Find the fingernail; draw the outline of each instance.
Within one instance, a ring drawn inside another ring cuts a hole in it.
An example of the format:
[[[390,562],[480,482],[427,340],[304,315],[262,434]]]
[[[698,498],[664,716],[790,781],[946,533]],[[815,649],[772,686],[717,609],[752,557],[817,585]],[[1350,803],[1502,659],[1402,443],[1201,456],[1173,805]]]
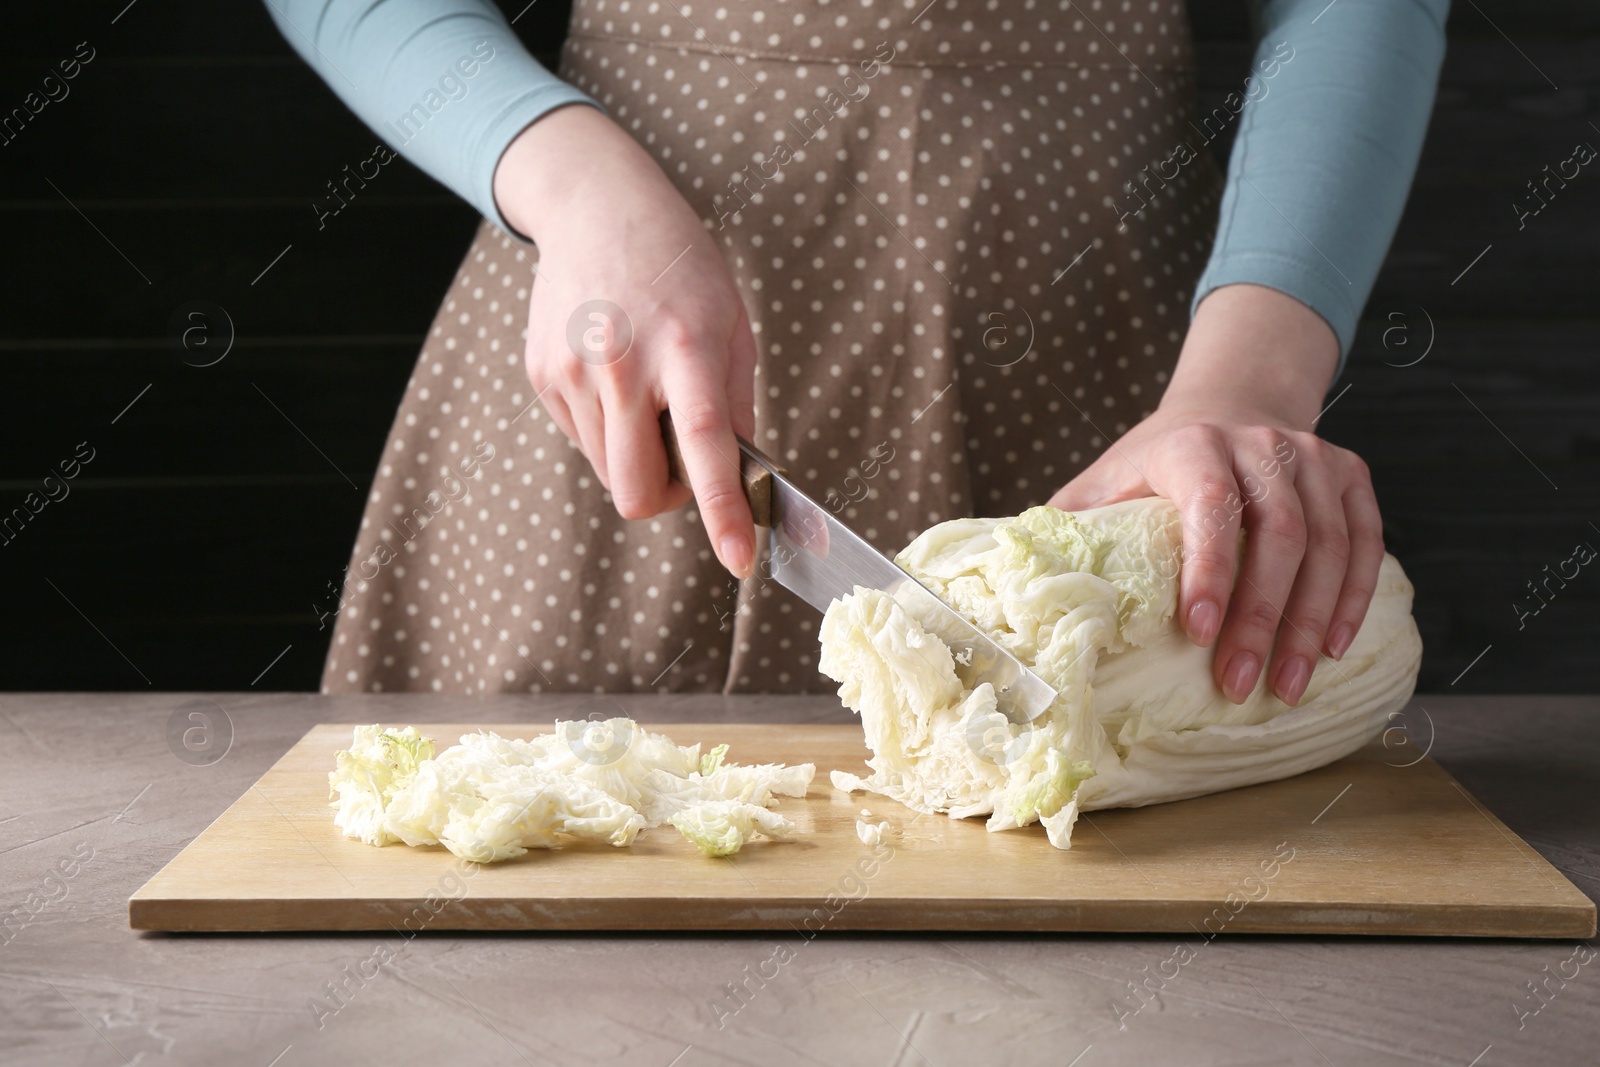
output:
[[[1235,704],[1243,703],[1254,688],[1259,674],[1260,666],[1258,658],[1252,652],[1240,651],[1233,656],[1224,674],[1223,690],[1228,699]]]
[[[1328,652],[1332,659],[1339,660],[1345,654],[1354,637],[1354,628],[1347,622],[1336,627],[1328,638]]]
[[[1192,641],[1202,647],[1209,646],[1216,637],[1220,625],[1221,615],[1220,609],[1216,602],[1210,599],[1201,599],[1194,603],[1189,610],[1187,629]]]
[[[719,546],[719,554],[724,564],[736,577],[744,578],[749,576],[753,550],[748,538],[735,534],[729,534],[722,539]]]
[[[1278,672],[1275,690],[1278,696],[1283,702],[1292,706],[1297,704],[1302,697],[1311,675],[1311,666],[1303,656],[1292,656],[1283,663]]]

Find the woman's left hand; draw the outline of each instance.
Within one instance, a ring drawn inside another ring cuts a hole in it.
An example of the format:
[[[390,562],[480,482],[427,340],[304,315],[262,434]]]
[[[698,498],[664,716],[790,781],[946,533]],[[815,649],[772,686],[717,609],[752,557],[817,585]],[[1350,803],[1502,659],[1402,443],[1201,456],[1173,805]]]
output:
[[[1274,290],[1243,284],[1215,289],[1199,306],[1173,377],[1157,411],[1108,447],[1098,460],[1052,497],[1050,505],[1076,511],[1156,494],[1171,499],[1184,519],[1179,619],[1193,642],[1204,647],[1217,642],[1213,677],[1228,699],[1239,704],[1254,690],[1265,665],[1272,664],[1271,690],[1291,706],[1301,699],[1320,654],[1341,658],[1366,615],[1384,553],[1382,522],[1366,465],[1356,454],[1321,440],[1311,431],[1338,359],[1338,342],[1324,321],[1303,304]],[[1248,531],[1242,562],[1237,550],[1240,527]]]

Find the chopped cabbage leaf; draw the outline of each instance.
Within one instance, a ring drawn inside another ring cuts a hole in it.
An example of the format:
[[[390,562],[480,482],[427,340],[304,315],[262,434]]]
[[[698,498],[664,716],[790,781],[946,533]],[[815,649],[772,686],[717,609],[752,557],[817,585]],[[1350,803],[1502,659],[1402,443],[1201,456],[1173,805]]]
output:
[[[599,721],[557,721],[553,732],[527,740],[504,738],[490,731],[463,735],[458,744],[434,756],[434,742],[410,728],[356,727],[351,750],[340,752],[329,782],[338,825],[348,836],[370,844],[440,845],[470,862],[492,863],[522,855],[532,848],[555,848],[570,840],[591,840],[619,847],[630,845],[641,831],[670,822],[709,855],[725,855],[739,849],[754,833],[781,838],[795,825],[767,809],[781,796],[803,797],[815,773],[814,765],[741,765],[726,761],[727,744],[702,755],[699,746],[680,746],[624,717]]]
[[[672,814],[669,822],[708,857],[721,857],[737,852],[755,834],[776,838],[784,837],[795,829],[794,824],[781,815],[761,806],[736,800],[711,800],[694,804]]]
[[[1193,646],[1176,621],[1182,538],[1179,512],[1165,499],[1145,497],[1079,513],[1037,506],[1012,519],[957,519],[928,529],[898,555],[895,562],[1059,691],[1051,709],[1030,724],[1013,724],[998,709],[991,685],[969,683],[965,666],[938,636],[923,593],[915,585],[890,593],[860,587],[829,605],[820,632],[820,670],[838,682],[842,702],[860,715],[871,756],[866,777],[834,770],[832,783],[842,791],[875,791],[923,812],[988,817],[993,831],[1042,823],[1053,845],[1066,849],[1080,811],[1164,802],[1284,777],[1339,759],[1373,738],[1412,695],[1420,663],[1421,643],[1411,612],[1412,587],[1396,559],[1385,557],[1368,615],[1341,662],[1320,661],[1298,707],[1284,705],[1261,682],[1243,705],[1229,703],[1212,682],[1212,650]]]
[[[398,792],[385,815],[385,827],[408,846],[441,844],[459,857],[484,864],[522,855],[529,848],[555,847],[561,834],[625,847],[645,825],[645,818],[624,801],[576,777],[556,773],[534,765],[502,762],[484,747],[462,743],[423,765],[408,786]]]
[[[708,754],[702,756],[699,771],[702,776],[709,776],[717,770],[726,754],[728,748],[727,744],[718,744]]]
[[[383,826],[386,807],[399,790],[413,778],[420,764],[434,756],[433,739],[422,737],[414,728],[386,729],[373,725],[355,728],[351,749],[337,753],[335,770],[329,774],[330,796],[336,809],[335,824],[349,836],[370,845],[385,845],[398,839]]]
[[[725,800],[765,807],[775,803],[775,796],[803,797],[816,772],[812,764],[795,765],[767,764],[750,766],[724,764],[710,775],[695,773],[679,778],[658,770],[650,772],[645,783],[651,795],[643,808],[651,826],[660,825],[682,810],[702,803]]]

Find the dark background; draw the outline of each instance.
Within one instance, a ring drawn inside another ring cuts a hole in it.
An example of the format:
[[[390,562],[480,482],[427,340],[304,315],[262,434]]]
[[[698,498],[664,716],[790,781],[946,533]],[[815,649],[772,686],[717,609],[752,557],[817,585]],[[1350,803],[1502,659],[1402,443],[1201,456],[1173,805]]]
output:
[[[320,232],[311,205],[344,168],[369,158],[377,141],[288,49],[258,2],[111,0],[10,10],[0,50],[0,113],[8,112],[85,39],[98,55],[0,155],[0,226],[7,260],[0,304],[0,514],[14,507],[85,440],[96,457],[9,545],[0,546],[0,687],[11,689],[315,689],[332,623],[319,631],[316,611],[342,573],[380,450],[424,333],[476,226],[475,212],[401,160],[392,163]],[[1514,606],[1582,540],[1600,546],[1600,256],[1600,160],[1590,165],[1519,233],[1512,205],[1548,164],[1553,170],[1583,140],[1600,149],[1600,6],[1589,0],[1456,0],[1439,100],[1409,207],[1368,309],[1363,335],[1320,430],[1371,463],[1390,544],[1413,578],[1426,650],[1420,689],[1475,692],[1593,690],[1600,581],[1588,567],[1520,630]],[[1241,84],[1250,59],[1242,0],[1191,0],[1205,103]],[[224,307],[238,333],[230,354],[212,367],[207,349],[184,352],[171,340],[173,314],[194,300]],[[553,58],[567,19],[561,0],[539,0],[516,24],[541,59]]]

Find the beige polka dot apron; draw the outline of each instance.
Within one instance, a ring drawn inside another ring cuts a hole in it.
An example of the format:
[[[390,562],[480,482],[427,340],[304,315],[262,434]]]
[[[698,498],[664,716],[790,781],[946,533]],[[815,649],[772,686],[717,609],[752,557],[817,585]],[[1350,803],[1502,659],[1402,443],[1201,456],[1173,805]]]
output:
[[[1206,153],[1137,199],[1123,184],[1184,140],[1193,100],[1192,60],[1182,0],[711,0],[577,0],[561,70],[647,148],[717,235],[750,313],[758,344],[757,443],[866,539],[891,554],[929,525],[958,516],[1010,514],[1044,501],[1154,406],[1175,361],[1214,222],[1221,175]],[[734,582],[715,560],[693,507],[645,521],[620,520],[582,455],[547,418],[523,372],[523,338],[535,250],[483,223],[436,318],[400,408],[365,510],[325,671],[325,690],[828,691],[834,684],[816,671],[818,613],[767,579]]]

